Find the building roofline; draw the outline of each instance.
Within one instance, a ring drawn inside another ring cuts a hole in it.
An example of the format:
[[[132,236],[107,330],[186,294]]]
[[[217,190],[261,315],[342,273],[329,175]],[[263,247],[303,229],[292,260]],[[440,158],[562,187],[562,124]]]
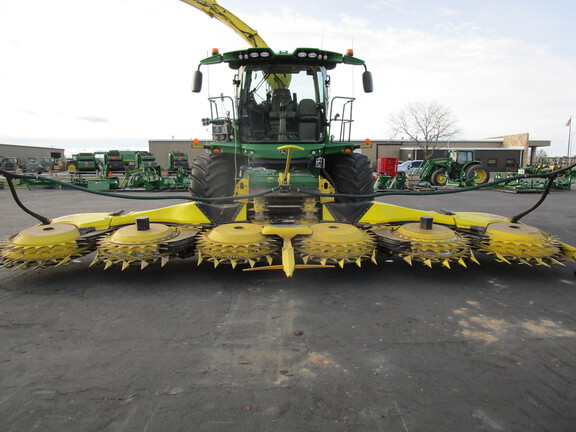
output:
[[[32,146],[20,144],[10,144],[0,143],[0,146],[13,147],[18,147],[35,149],[54,150],[65,150],[65,148],[56,147]]]
[[[475,150],[498,151],[504,151],[508,150],[517,151],[525,150],[525,147],[486,147],[484,148],[480,147],[468,148],[446,147],[438,147],[434,150]],[[401,151],[402,150],[423,150],[419,147],[402,147]]]

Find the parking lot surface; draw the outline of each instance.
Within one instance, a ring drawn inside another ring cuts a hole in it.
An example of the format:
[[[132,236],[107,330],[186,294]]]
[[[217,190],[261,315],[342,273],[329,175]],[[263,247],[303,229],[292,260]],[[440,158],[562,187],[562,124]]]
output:
[[[244,272],[223,266],[198,265],[194,259],[170,261],[165,267],[151,266],[146,270],[88,267],[93,257],[88,255],[65,267],[37,270],[0,269],[0,431],[400,431],[576,431],[576,266],[532,267],[498,263],[487,257],[480,257],[481,265],[453,268],[412,266],[400,260],[325,270],[297,270],[293,278],[285,278],[282,272]],[[536,203],[540,195],[479,191],[433,197],[397,196],[379,200],[421,209],[476,211],[512,216]],[[171,201],[128,201],[60,190],[22,190],[21,199],[36,212],[51,217],[80,212],[148,209],[176,203]],[[541,207],[522,220],[576,245],[576,191],[553,192]],[[1,239],[36,223],[15,205],[8,190],[0,190]]]

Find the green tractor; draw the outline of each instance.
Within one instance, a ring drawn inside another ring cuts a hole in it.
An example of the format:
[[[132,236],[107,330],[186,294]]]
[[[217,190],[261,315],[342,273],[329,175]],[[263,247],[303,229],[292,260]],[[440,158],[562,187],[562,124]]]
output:
[[[426,160],[421,169],[420,176],[421,181],[430,183],[435,186],[443,186],[450,182],[455,182],[463,186],[467,186],[483,184],[488,182],[490,178],[490,174],[482,165],[480,161],[475,160],[475,155],[474,150],[450,150],[448,158],[435,158]]]
[[[43,171],[48,172],[54,171],[57,164],[56,158],[48,157],[44,157],[39,164]]]
[[[203,124],[212,127],[212,142],[206,146],[209,152],[196,157],[191,164],[191,195],[201,197],[224,197],[257,193],[277,188],[276,192],[250,202],[257,217],[292,220],[304,214],[313,214],[319,209],[319,201],[310,196],[310,192],[338,193],[348,195],[337,199],[342,202],[368,200],[354,196],[374,193],[371,164],[367,157],[354,151],[362,145],[353,144],[350,137],[353,97],[334,96],[331,100],[328,95],[330,80],[329,71],[341,64],[362,66],[366,69],[364,61],[354,57],[351,51],[346,55],[313,48],[299,48],[290,53],[286,51],[275,52],[268,47],[247,49],[221,54],[217,52],[200,62],[200,66],[225,63],[236,72],[233,82],[236,88],[235,98],[224,96],[210,97],[211,118],[203,119]],[[372,74],[365,69],[362,78],[365,92],[372,92]],[[193,92],[201,92],[202,74],[199,69],[194,75]]]
[[[0,168],[5,170],[8,171],[16,171],[19,167],[20,162],[17,158],[13,157],[7,157],[2,159],[0,166]]]

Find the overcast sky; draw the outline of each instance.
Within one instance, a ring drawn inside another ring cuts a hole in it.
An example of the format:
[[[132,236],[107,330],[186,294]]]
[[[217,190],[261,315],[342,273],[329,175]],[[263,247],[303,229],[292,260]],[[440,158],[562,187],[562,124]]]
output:
[[[353,46],[356,56],[365,60],[374,77],[375,92],[367,95],[361,92],[361,68],[342,67],[332,73],[332,95],[355,95],[353,138],[379,140],[391,138],[388,117],[409,103],[434,101],[451,108],[462,129],[460,139],[479,139],[529,131],[531,139],[552,140],[549,154],[566,155],[569,128],[564,125],[576,110],[576,2],[569,0],[498,0],[468,1],[384,0],[362,1],[326,0],[250,0],[222,0],[218,2],[252,26],[274,50],[291,50],[300,46],[316,46],[341,53]],[[244,48],[247,44],[229,28],[179,0],[0,0],[0,143],[65,147],[69,152],[135,148],[147,149],[148,139],[172,139],[209,138],[209,133],[199,120],[209,114],[207,95],[232,94],[232,71],[223,65],[212,66],[202,94],[191,94],[191,74],[214,46],[222,52]]]

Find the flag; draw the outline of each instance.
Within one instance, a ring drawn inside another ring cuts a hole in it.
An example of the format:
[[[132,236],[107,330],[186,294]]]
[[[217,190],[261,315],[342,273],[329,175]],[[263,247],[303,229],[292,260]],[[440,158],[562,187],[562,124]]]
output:
[[[565,125],[566,126],[570,126],[571,124],[571,118],[570,118]]]

